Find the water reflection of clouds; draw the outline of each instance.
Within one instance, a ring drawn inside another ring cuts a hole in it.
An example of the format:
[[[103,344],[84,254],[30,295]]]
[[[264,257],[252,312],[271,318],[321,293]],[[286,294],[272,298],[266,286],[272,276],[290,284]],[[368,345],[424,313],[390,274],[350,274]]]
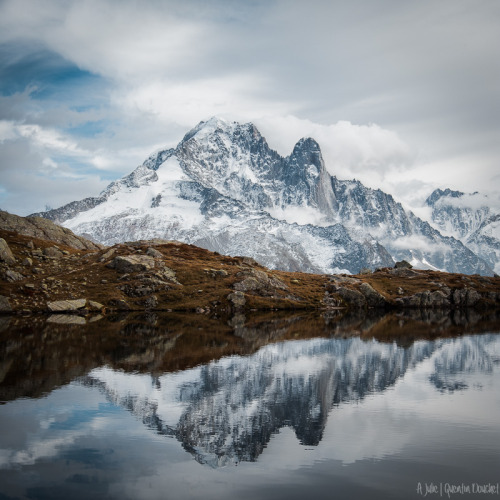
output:
[[[174,429],[189,408],[205,408],[228,401],[223,391],[229,389],[232,404],[246,403],[241,422],[255,414],[263,400],[272,396],[273,380],[267,380],[264,391],[241,401],[234,395],[236,379],[245,382],[248,367],[259,357],[229,357],[214,363],[213,379],[206,366],[159,377],[159,384],[149,375],[134,375],[106,368],[94,370],[91,378],[102,385],[85,386],[74,383],[38,400],[19,400],[0,406],[0,428],[10,430],[0,435],[0,472],[22,467],[35,471],[43,465],[45,482],[59,476],[58,467],[65,463],[66,489],[87,475],[109,483],[108,493],[115,498],[149,498],[158,498],[159,492],[167,491],[176,498],[227,498],[229,490],[235,492],[257,480],[262,485],[271,485],[281,480],[291,484],[298,479],[294,472],[317,468],[328,462],[332,468],[339,464],[354,470],[365,462],[397,457],[417,462],[427,460],[430,449],[437,464],[449,464],[457,453],[457,428],[460,433],[461,446],[482,450],[494,456],[499,446],[498,420],[500,385],[500,365],[486,363],[477,356],[478,351],[493,358],[500,352],[500,336],[480,336],[438,341],[434,350],[428,350],[426,341],[416,345],[414,363],[407,359],[407,369],[388,377],[389,384],[381,390],[366,392],[363,397],[344,398],[330,406],[318,446],[302,445],[297,438],[297,431],[283,421],[266,442],[257,463],[239,463],[238,468],[228,467],[216,470],[198,465],[176,440],[153,432],[145,418],[155,414]],[[360,345],[358,350],[351,340],[348,357],[329,359],[321,350],[329,341],[323,340],[316,342],[293,342],[295,354],[278,365],[270,364],[273,377],[278,373],[282,381],[291,374],[302,379],[315,375],[325,377],[325,367],[337,364],[354,366],[355,352],[367,363],[375,362],[380,375],[389,367],[400,366],[408,351],[391,344],[374,345],[374,355],[369,359],[371,341]],[[468,383],[470,390],[440,393],[430,381],[431,375],[454,359],[457,352],[470,355],[478,363],[461,364],[468,369],[459,373]],[[269,356],[261,349],[262,359],[278,361],[277,346],[272,346]],[[259,380],[266,375],[255,365],[252,377]],[[393,360],[394,364],[379,364],[384,357]],[[322,360],[316,364],[310,362],[317,354]],[[351,368],[345,372],[356,382]],[[370,373],[365,365],[359,374]],[[199,406],[199,397],[207,403]],[[204,485],[209,483],[210,491],[206,491]],[[475,389],[480,382],[482,390]]]

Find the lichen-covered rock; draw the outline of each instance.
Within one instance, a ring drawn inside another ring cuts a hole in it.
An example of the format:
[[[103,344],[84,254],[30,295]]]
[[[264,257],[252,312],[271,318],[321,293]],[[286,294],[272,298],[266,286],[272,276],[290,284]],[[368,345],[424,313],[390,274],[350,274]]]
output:
[[[237,291],[230,293],[227,297],[228,300],[232,305],[235,309],[239,309],[245,306],[246,302],[246,299],[244,293],[240,291]]]
[[[5,240],[6,239],[0,238],[0,261],[4,262],[8,265],[16,264],[16,260],[10,248]]]

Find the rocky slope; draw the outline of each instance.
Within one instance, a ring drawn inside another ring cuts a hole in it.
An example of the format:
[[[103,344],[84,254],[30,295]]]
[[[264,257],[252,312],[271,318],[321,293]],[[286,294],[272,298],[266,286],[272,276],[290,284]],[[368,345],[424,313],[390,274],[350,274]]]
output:
[[[281,270],[323,273],[357,273],[362,269],[392,266],[396,260],[408,259],[415,267],[473,274],[493,275],[493,269],[454,237],[445,237],[427,223],[407,211],[388,194],[368,188],[356,181],[344,181],[330,175],[325,167],[319,146],[313,139],[301,139],[288,157],[283,157],[269,147],[266,141],[252,124],[240,124],[215,118],[201,123],[186,135],[176,148],[156,152],[129,175],[113,183],[98,197],[85,199],[48,212],[37,214],[62,224],[81,235],[91,235],[95,240],[107,245],[130,240],[158,238],[174,239],[229,255],[249,255],[267,267]]]
[[[249,257],[230,257],[179,242],[154,240],[117,244],[109,248],[84,250],[0,229],[0,311],[5,312],[27,312],[76,313],[74,320],[85,322],[84,315],[116,310],[129,311],[150,311],[159,310],[192,311],[214,317],[235,317],[251,309],[335,309],[341,307],[360,309],[375,308],[385,309],[398,308],[496,308],[500,299],[500,278],[463,275],[411,269],[409,265],[400,264],[357,276],[296,273],[268,270]]]

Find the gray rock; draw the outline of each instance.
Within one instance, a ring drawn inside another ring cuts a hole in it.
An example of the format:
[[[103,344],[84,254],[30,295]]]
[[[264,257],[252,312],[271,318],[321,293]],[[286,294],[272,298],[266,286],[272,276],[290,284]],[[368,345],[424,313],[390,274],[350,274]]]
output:
[[[243,257],[242,260],[242,264],[245,265],[252,267],[259,266],[259,264],[254,258],[248,257]]]
[[[111,248],[103,254],[99,260],[101,262],[103,262],[109,259],[114,255],[115,251],[115,249],[113,248]]]
[[[342,299],[346,305],[361,308],[367,306],[367,301],[364,295],[360,291],[352,289],[347,288],[342,286],[338,286],[335,291]]]
[[[481,298],[479,294],[476,290],[472,289],[468,289],[467,291],[466,298],[466,306],[471,307],[477,304]]]
[[[23,260],[22,264],[27,267],[31,267],[33,264],[33,262],[31,258],[28,257]]]
[[[61,250],[54,246],[52,247],[48,247],[44,248],[43,253],[44,256],[51,258],[58,259],[62,258],[64,254],[63,254]]]
[[[265,286],[264,284],[254,277],[251,276],[246,278],[242,281],[234,284],[233,288],[238,291],[242,292],[253,291],[259,290]]]
[[[98,302],[90,300],[88,300],[88,304],[87,304],[90,311],[103,311],[105,308],[106,307],[102,304]]]
[[[145,255],[129,255],[127,256],[116,256],[113,260],[108,266],[115,269],[118,273],[125,273],[142,272],[154,269],[155,265],[155,261],[153,257]]]
[[[413,266],[408,262],[405,260],[401,260],[403,261],[396,262],[394,266],[395,269],[412,269]]]
[[[73,300],[63,300],[48,302],[47,305],[48,309],[52,312],[64,312],[68,313],[77,312],[85,308],[87,304],[87,299],[75,299]]]
[[[176,284],[181,285],[182,285],[176,278],[176,274],[174,270],[163,264],[159,273],[158,274],[157,272],[159,279],[166,279]]]
[[[10,248],[5,240],[6,239],[0,238],[0,261],[4,261],[7,265],[11,265],[16,263],[16,260]]]
[[[361,292],[365,296],[368,307],[383,307],[387,305],[387,302],[384,296],[374,289],[370,284],[366,283],[362,283],[359,288]]]
[[[163,254],[154,248],[153,247],[149,247],[146,252],[147,255],[158,259],[162,259],[164,258]]]
[[[20,281],[24,279],[24,276],[20,273],[16,271],[9,269],[5,271],[5,279],[10,282]]]
[[[277,289],[286,290],[287,286],[280,280],[274,276],[269,276],[266,272],[256,269],[243,270],[236,275],[239,277],[245,277],[242,281],[234,284],[233,287],[235,290],[244,292],[249,291],[256,291],[268,295],[273,293]]]

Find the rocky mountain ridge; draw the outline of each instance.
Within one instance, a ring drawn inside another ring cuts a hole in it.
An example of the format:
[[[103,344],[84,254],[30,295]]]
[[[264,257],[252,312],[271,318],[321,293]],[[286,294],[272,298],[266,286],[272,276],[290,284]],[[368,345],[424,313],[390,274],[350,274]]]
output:
[[[426,205],[432,208],[431,218],[433,222],[443,234],[451,235],[458,239],[479,256],[498,274],[500,270],[500,212],[491,205],[491,201],[478,193],[468,194],[458,191],[436,189],[426,200]]]
[[[288,157],[283,157],[271,149],[254,125],[214,119],[201,123],[187,134],[176,148],[162,150],[152,155],[132,173],[113,183],[99,196],[71,203],[61,208],[38,214],[107,245],[130,240],[158,238],[174,239],[229,255],[249,255],[268,268],[318,273],[356,273],[363,269],[390,266],[397,260],[407,260],[416,267],[474,274],[493,275],[492,268],[454,237],[445,237],[428,223],[408,212],[388,194],[365,187],[357,181],[344,181],[330,175],[325,167],[319,146],[312,138],[301,139]]]

